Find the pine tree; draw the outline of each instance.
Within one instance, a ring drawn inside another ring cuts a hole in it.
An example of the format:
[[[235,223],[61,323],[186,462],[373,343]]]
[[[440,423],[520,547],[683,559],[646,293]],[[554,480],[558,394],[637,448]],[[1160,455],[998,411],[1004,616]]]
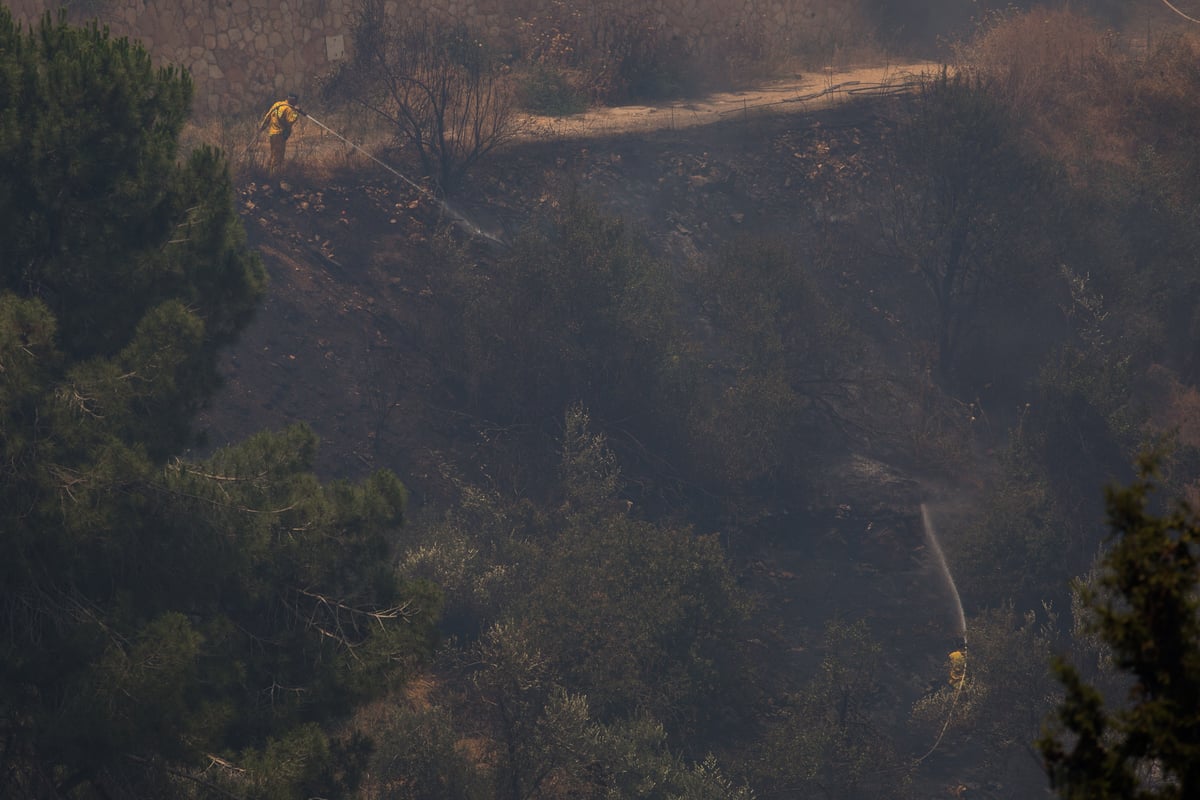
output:
[[[1071,666],[1061,661],[1055,667],[1067,691],[1053,726],[1038,743],[1059,797],[1076,799],[1135,798],[1146,800],[1181,800],[1200,796],[1200,522],[1194,510],[1183,504],[1164,514],[1154,514],[1149,507],[1157,470],[1157,458],[1148,455],[1141,463],[1141,477],[1129,487],[1107,491],[1108,516],[1115,537],[1104,559],[1096,587],[1084,589],[1084,600],[1094,613],[1090,625],[1110,648],[1114,665],[1131,679],[1128,701],[1116,708],[1106,707],[1106,699]]]
[[[404,513],[407,494],[395,476],[381,472],[362,485],[320,484],[310,473],[316,438],[303,427],[260,436],[196,464],[177,457],[193,439],[193,415],[218,386],[217,355],[245,327],[265,287],[265,270],[245,243],[224,158],[209,147],[181,155],[178,140],[193,94],[189,76],[171,67],[154,67],[145,49],[94,25],[78,29],[48,16],[26,31],[0,6],[0,509],[0,795],[7,797],[179,796],[221,783],[241,794],[319,794],[349,782],[362,748],[339,749],[320,730],[429,650],[436,597],[430,588],[400,582],[391,566],[390,545]],[[196,770],[212,764],[241,764],[221,774]]]

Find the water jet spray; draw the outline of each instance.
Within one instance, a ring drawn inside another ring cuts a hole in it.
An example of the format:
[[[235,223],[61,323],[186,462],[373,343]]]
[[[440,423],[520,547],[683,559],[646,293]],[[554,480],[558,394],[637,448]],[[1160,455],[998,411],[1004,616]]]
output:
[[[489,241],[501,247],[508,247],[507,243],[497,236],[486,232],[478,225],[471,221],[466,215],[454,208],[445,200],[436,196],[430,189],[412,180],[350,140],[340,134],[309,114],[305,113],[305,117],[318,126],[349,146],[365,155],[370,159],[437,204],[446,215],[452,219],[461,227],[473,235]]]
[[[965,618],[960,596],[937,537],[927,506],[922,502],[920,508],[925,539],[929,548],[934,556],[945,585],[953,601],[956,624],[956,632],[962,643],[962,650],[956,650],[950,654],[951,670],[951,681],[955,688],[955,693],[945,721],[935,741],[927,752],[915,760],[914,764],[919,764],[931,755],[939,746],[949,725],[966,682],[967,662],[965,653],[967,640]]]
[[[920,507],[925,538],[928,546],[933,553],[945,586],[953,600],[956,622],[956,634],[966,643],[966,630],[965,617],[959,593],[936,535],[927,506],[923,502]]]

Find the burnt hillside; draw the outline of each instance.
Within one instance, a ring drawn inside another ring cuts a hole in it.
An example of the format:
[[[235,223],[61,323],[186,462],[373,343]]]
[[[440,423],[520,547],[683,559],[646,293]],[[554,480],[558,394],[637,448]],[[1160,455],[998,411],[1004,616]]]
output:
[[[281,180],[249,173],[238,188],[243,219],[273,278],[269,297],[254,324],[225,360],[226,388],[203,417],[210,447],[299,420],[311,424],[322,442],[317,468],[334,479],[392,468],[414,494],[400,566],[445,586],[448,651],[496,660],[515,618],[543,640],[556,677],[544,683],[588,694],[597,725],[625,724],[633,705],[664,715],[671,752],[717,752],[728,773],[774,797],[821,785],[837,797],[938,796],[1028,797],[1046,780],[1027,747],[1057,692],[1044,665],[1051,650],[1070,647],[1070,579],[1089,570],[1103,535],[1098,486],[1125,479],[1142,444],[1176,427],[1167,488],[1194,492],[1197,286],[1191,266],[1190,115],[1166,74],[1187,85],[1189,39],[1167,41],[1152,56],[1104,51],[1104,36],[1067,15],[1011,18],[975,44],[976,61],[884,96],[845,96],[829,107],[766,101],[702,126],[671,124],[682,103],[642,109],[638,130],[593,129],[512,143],[477,167],[451,203],[484,237],[384,170],[298,164]],[[676,529],[719,545],[737,584],[739,618],[700,615],[686,641],[725,642],[726,660],[699,645],[686,657],[614,644],[600,630],[642,643],[601,579],[639,580],[622,547]],[[396,700],[406,723],[473,744],[462,773],[486,783],[496,777],[494,699],[461,664],[431,667],[425,697]],[[1072,32],[1058,60],[1033,77],[1005,64],[1006,41],[1038,42],[1021,25]],[[945,684],[945,654],[965,627],[972,645],[971,678],[960,695]],[[556,781],[543,796],[567,796],[590,778],[544,752]],[[943,581],[929,546],[936,528],[955,579]],[[521,696],[535,716],[553,707],[552,695]],[[677,702],[646,688],[658,674],[679,692]],[[402,150],[379,151],[391,163],[413,170]],[[623,658],[641,678],[615,678]],[[385,723],[369,714],[358,721],[368,732]]]

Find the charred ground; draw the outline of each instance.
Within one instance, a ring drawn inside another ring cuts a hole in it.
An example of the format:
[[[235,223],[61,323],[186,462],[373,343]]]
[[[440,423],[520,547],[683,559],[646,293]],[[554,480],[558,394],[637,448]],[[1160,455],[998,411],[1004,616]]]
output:
[[[271,288],[255,322],[227,357],[227,385],[205,416],[209,446],[220,446],[253,431],[303,420],[321,435],[320,471],[330,476],[351,477],[380,466],[392,467],[421,488],[420,453],[441,450],[461,435],[451,389],[438,384],[438,351],[420,348],[420,330],[443,324],[435,298],[441,288],[429,244],[439,236],[454,236],[481,263],[493,261],[502,249],[459,228],[440,206],[380,169],[368,166],[315,179],[296,170],[279,183],[260,176],[242,182],[239,201],[250,240],[262,255],[271,275]],[[821,234],[835,190],[871,168],[872,150],[890,128],[886,105],[857,100],[834,109],[784,114],[756,114],[698,128],[524,142],[508,148],[483,167],[453,204],[480,227],[510,237],[571,191],[595,198],[607,213],[627,219],[657,252],[681,265],[740,236],[782,237],[798,245]],[[864,325],[880,326],[880,313],[850,273],[821,276],[848,298],[856,298]],[[457,431],[445,440],[437,431]]]
[[[616,454],[625,484],[619,516],[686,524],[698,534],[717,533],[738,579],[757,604],[739,644],[759,670],[750,696],[724,724],[734,743],[707,739],[753,775],[757,746],[782,736],[777,764],[793,763],[814,724],[846,733],[845,745],[812,757],[852,796],[903,795],[889,773],[840,761],[846,751],[870,761],[891,758],[931,797],[971,788],[981,797],[1022,797],[1045,783],[1027,747],[1055,690],[1044,667],[1070,601],[1067,579],[1088,569],[1097,543],[1098,485],[1123,475],[1137,441],[1190,407],[1185,338],[1161,333],[1162,312],[1126,268],[1143,232],[1175,241],[1182,231],[1172,198],[1146,207],[1120,193],[1137,141],[1074,161],[1045,147],[1066,129],[1057,101],[1017,124],[1000,112],[1008,85],[968,86],[944,78],[922,139],[911,134],[916,94],[847,98],[827,108],[752,103],[703,125],[673,125],[677,104],[628,114],[631,132],[602,125],[522,140],[494,154],[451,201],[475,226],[508,242],[551,228],[557,211],[584,197],[665,265],[673,303],[700,380],[687,388],[723,407],[711,416],[689,409],[701,445],[683,449],[668,429],[672,407],[638,417],[635,386],[591,418]],[[266,304],[225,362],[226,387],[203,417],[209,449],[297,421],[311,425],[322,441],[317,467],[326,478],[356,478],[382,466],[397,472],[412,492],[414,519],[454,506],[465,483],[502,497],[551,502],[563,429],[560,404],[530,415],[486,413],[451,345],[460,328],[477,327],[459,297],[464,264],[478,287],[519,285],[507,248],[463,229],[436,203],[374,165],[332,170],[299,167],[280,180],[252,174],[241,181],[239,201],[252,244],[262,253],[272,280]],[[930,568],[917,508],[927,501],[954,536],[947,549],[964,588],[974,651],[972,690],[955,717],[941,672],[952,629],[950,602]],[[768,368],[754,362],[757,335],[771,353],[814,353],[782,369],[805,388],[804,424],[792,424]],[[754,243],[771,243],[802,280],[753,286]],[[969,249],[975,285],[942,289],[922,265],[947,263]],[[1187,296],[1186,256],[1155,255],[1156,285]],[[1100,94],[1078,101],[1092,113],[1127,114]],[[526,320],[513,316],[489,345],[516,340]],[[780,286],[800,301],[799,311],[772,304]],[[779,329],[757,322],[758,307],[779,315]],[[954,351],[938,341],[938,328],[956,335]],[[403,150],[383,158],[411,170]],[[948,719],[956,723],[944,741],[935,737]],[[913,764],[936,741],[937,757]],[[721,268],[748,284],[722,281]],[[1147,197],[1167,185],[1147,181]]]
[[[415,496],[414,512],[454,501],[453,479],[458,476],[520,494],[517,463],[546,461],[558,445],[545,430],[515,430],[470,413],[459,384],[444,370],[436,332],[454,324],[439,296],[450,291],[431,252],[436,242],[465,250],[485,270],[494,268],[504,250],[455,226],[440,207],[379,169],[341,171],[319,181],[296,170],[281,183],[261,176],[242,182],[239,201],[251,242],[261,253],[272,278],[268,296],[254,323],[225,358],[226,386],[204,416],[208,447],[240,440],[255,431],[304,421],[322,439],[317,469],[329,478],[356,478],[383,466],[398,472]],[[625,219],[656,255],[671,262],[686,287],[688,270],[733,242],[757,237],[782,242],[791,252],[813,254],[805,269],[874,343],[870,359],[884,369],[883,358],[912,359],[906,341],[917,334],[878,303],[868,275],[828,258],[830,238],[854,243],[863,217],[848,214],[846,189],[878,169],[882,144],[894,130],[897,99],[844,100],[831,108],[782,113],[747,112],[714,124],[627,134],[526,141],[497,154],[453,202],[472,221],[509,239],[573,193],[595,199],[605,213]],[[810,485],[778,488],[746,505],[742,520],[682,513],[705,531],[719,525],[736,569],[763,607],[747,637],[771,666],[765,679],[780,691],[818,665],[823,651],[815,646],[827,618],[872,620],[873,635],[888,643],[886,693],[896,726],[940,669],[946,602],[930,579],[913,510],[926,491],[915,476],[936,461],[905,446],[907,420],[867,400],[798,456],[810,463]],[[620,455],[639,514],[719,507],[670,452],[650,452],[631,421],[596,419]],[[697,298],[683,296],[701,338],[706,324]],[[882,376],[888,401],[908,407],[921,400],[896,396],[896,386]],[[887,466],[877,458],[900,459],[904,469]]]

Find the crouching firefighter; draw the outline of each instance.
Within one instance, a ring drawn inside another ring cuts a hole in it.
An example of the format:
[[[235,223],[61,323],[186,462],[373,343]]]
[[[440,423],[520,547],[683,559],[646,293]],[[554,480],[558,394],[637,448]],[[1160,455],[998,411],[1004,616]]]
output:
[[[285,156],[286,144],[299,117],[306,114],[300,107],[298,95],[290,92],[286,98],[273,104],[264,116],[260,125],[260,131],[264,130],[268,132],[270,147],[270,171],[274,172],[282,166]]]

